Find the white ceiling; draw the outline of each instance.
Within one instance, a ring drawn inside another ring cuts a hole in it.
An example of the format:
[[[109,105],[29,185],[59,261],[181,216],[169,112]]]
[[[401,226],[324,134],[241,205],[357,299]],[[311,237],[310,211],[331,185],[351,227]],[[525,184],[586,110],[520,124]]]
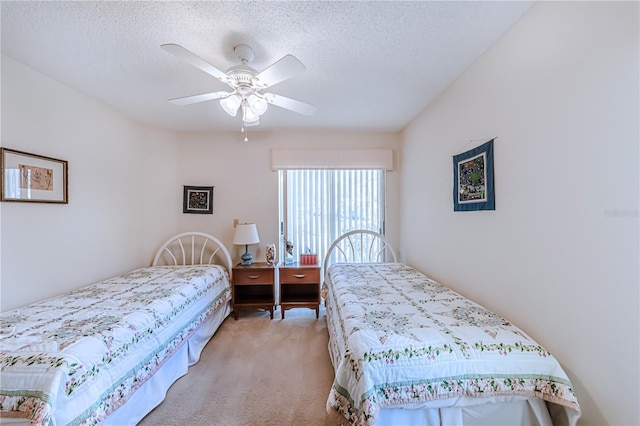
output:
[[[224,71],[238,63],[232,48],[239,43],[250,45],[256,51],[251,67],[260,71],[288,53],[294,55],[307,66],[305,72],[272,87],[268,91],[318,106],[316,113],[309,117],[273,106],[260,119],[260,129],[346,129],[380,131],[397,131],[402,129],[484,52],[531,7],[531,1],[471,1],[335,2],[331,1],[281,2],[225,1],[176,2],[30,1],[1,1],[1,40],[3,53],[144,123],[179,130],[239,130],[242,120],[227,115],[215,101],[185,106],[170,105],[167,99],[227,89],[227,85],[159,48],[162,43],[177,43]]]

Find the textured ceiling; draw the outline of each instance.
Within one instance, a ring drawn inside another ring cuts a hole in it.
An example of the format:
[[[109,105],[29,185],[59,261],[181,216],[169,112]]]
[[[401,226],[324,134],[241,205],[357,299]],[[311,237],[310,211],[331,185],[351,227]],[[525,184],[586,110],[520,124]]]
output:
[[[325,1],[287,2],[101,2],[65,2],[1,1],[1,40],[3,53],[144,123],[180,130],[239,130],[241,118],[228,116],[215,101],[186,106],[168,104],[167,99],[228,89],[222,82],[160,49],[162,43],[177,43],[224,71],[238,63],[232,48],[241,43],[250,45],[256,51],[251,67],[260,71],[288,53],[294,55],[307,66],[305,72],[272,87],[268,91],[318,106],[316,113],[309,117],[273,106],[261,118],[260,129],[347,129],[381,131],[399,131],[405,126],[484,52],[530,8],[532,1],[508,1],[333,2]]]

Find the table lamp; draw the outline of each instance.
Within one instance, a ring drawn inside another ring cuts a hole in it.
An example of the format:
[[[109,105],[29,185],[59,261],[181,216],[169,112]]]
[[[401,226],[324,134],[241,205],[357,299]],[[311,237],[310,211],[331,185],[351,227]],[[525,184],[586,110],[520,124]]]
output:
[[[233,240],[233,245],[245,245],[245,253],[241,257],[242,261],[241,265],[251,265],[253,260],[252,254],[248,252],[248,244],[256,244],[260,242],[259,237],[255,223],[244,223],[242,224],[237,224]]]

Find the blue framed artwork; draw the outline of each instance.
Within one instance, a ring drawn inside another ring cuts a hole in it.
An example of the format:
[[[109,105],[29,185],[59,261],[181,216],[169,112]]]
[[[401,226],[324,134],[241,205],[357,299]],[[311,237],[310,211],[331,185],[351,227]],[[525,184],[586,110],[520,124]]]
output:
[[[494,139],[489,141],[473,149],[453,157],[454,177],[453,200],[454,198],[454,211],[495,210],[494,172],[493,155],[493,145]]]

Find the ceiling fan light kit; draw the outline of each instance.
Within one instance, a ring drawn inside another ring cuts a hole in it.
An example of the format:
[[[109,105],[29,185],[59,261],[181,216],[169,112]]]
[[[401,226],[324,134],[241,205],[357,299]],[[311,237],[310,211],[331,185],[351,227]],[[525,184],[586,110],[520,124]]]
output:
[[[235,117],[240,106],[243,100],[237,95],[233,94],[220,100],[220,105],[225,112],[231,116]]]
[[[221,107],[230,116],[235,117],[240,109],[242,113],[242,131],[245,135],[244,142],[248,141],[246,127],[258,125],[260,117],[267,111],[269,104],[306,115],[311,115],[317,110],[315,106],[289,98],[271,93],[261,93],[260,91],[303,72],[306,68],[298,59],[288,54],[259,73],[247,64],[254,59],[254,52],[251,47],[241,44],[234,47],[234,51],[241,64],[232,67],[225,73],[178,44],[164,44],[160,46],[168,52],[218,79],[232,88],[232,92],[214,92],[172,99],[168,101],[176,105],[186,105],[218,99]]]

